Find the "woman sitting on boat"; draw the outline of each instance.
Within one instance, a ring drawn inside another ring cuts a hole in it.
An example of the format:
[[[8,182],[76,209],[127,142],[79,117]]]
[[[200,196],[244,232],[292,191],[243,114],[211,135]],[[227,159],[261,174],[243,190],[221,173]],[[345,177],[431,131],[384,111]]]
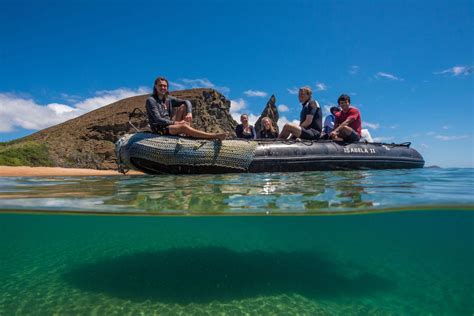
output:
[[[277,132],[273,126],[269,117],[264,117],[261,122],[262,122],[262,129],[259,134],[259,138],[264,139],[274,139],[278,137],[278,133]]]
[[[241,122],[242,123],[236,126],[235,132],[237,136],[237,138],[252,139],[256,139],[256,133],[254,128],[251,124],[250,126],[248,120],[248,115],[246,114],[242,114],[240,118]]]
[[[169,95],[168,88],[168,80],[163,77],[158,77],[155,81],[152,95],[146,100],[146,109],[149,123],[153,132],[162,135],[182,135],[205,139],[218,139],[222,140],[226,138],[227,133],[209,133],[195,129],[189,125],[192,119],[192,106],[190,101],[179,99]]]

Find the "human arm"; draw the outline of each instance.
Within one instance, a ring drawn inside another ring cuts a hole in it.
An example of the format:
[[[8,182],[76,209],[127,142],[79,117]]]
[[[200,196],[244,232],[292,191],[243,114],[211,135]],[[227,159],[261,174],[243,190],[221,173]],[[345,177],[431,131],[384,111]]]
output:
[[[239,138],[243,138],[242,131],[243,133],[243,129],[242,125],[238,124],[240,125],[237,125],[235,129],[236,137]]]

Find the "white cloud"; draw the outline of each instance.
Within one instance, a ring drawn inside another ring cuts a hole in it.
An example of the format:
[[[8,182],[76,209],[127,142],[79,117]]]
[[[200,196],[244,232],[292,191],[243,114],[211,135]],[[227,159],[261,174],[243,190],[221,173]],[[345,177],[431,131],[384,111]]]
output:
[[[237,100],[231,100],[231,102],[230,113],[233,119],[239,123],[240,123],[240,117],[243,113],[248,115],[248,120],[250,125],[254,125],[258,119],[260,117],[259,116],[252,113],[249,113],[245,111],[247,107],[247,102],[243,99],[241,98]]]
[[[247,107],[247,104],[245,100],[243,99],[240,99],[236,100],[231,100],[230,112],[231,114],[235,113],[239,113]]]
[[[182,91],[182,89],[198,88],[211,88],[225,94],[229,93],[230,89],[227,87],[222,86],[218,86],[213,83],[206,78],[190,79],[185,79],[187,78],[183,79],[182,78],[182,83],[178,83],[174,82],[174,84],[178,84]]]
[[[244,92],[244,94],[250,97],[266,97],[267,95],[267,93],[262,91],[254,90],[248,90]]]
[[[351,66],[351,67],[349,71],[350,74],[354,75],[358,73],[360,67],[356,65],[355,65]]]
[[[469,135],[464,135],[450,136],[440,135],[436,135],[435,138],[444,141],[449,141],[460,140],[469,138]]]
[[[380,125],[379,123],[373,123],[365,122],[364,120],[363,125],[363,126],[368,128],[376,130],[377,129],[381,126]]]
[[[281,132],[283,128],[283,126],[287,123],[291,123],[297,125],[299,125],[299,120],[291,120],[293,121],[288,120],[285,116],[281,117],[280,117],[277,124],[278,124],[279,130]]]
[[[187,85],[193,88],[213,88],[216,86],[206,78],[202,78],[204,79],[182,79],[183,82]]]
[[[142,94],[149,93],[148,89],[144,88],[133,89],[121,88],[115,90],[101,91],[97,92],[95,96],[81,101],[71,105],[56,103],[52,103],[45,105],[38,104],[34,100],[13,94],[7,93],[0,93],[0,132],[10,132],[18,128],[33,130],[38,130],[70,120],[87,112],[128,97]]]
[[[390,141],[394,139],[394,137],[373,137],[373,141],[379,143],[386,142]]]
[[[169,80],[170,88],[172,88],[174,90],[182,90],[186,89],[186,86],[183,84],[178,83],[170,81]]]
[[[382,72],[378,72],[375,76],[375,78],[383,78],[396,81],[402,81],[405,79],[397,77],[395,75],[387,73]]]
[[[52,110],[56,113],[60,115],[66,113],[77,111],[79,109],[76,109],[67,105],[56,103],[50,103],[52,104],[48,104],[47,107]]]
[[[141,87],[136,90],[131,90],[127,88],[121,88],[114,90],[108,90],[100,91],[96,92],[96,96],[85,100],[74,105],[76,108],[87,112],[101,107],[126,98],[138,95],[146,94],[151,92],[149,88]]]
[[[282,104],[278,106],[278,110],[281,112],[285,112],[289,111],[289,107],[287,105],[283,104]]]
[[[450,126],[446,125],[445,125],[441,127],[443,128],[442,129],[446,130],[450,129]]]
[[[326,88],[328,88],[326,84],[319,82],[317,83],[316,84],[316,90],[319,91],[324,91],[328,89]]]
[[[298,95],[299,91],[299,88],[294,87],[292,88],[287,88],[287,90],[290,94],[294,95]]]
[[[472,66],[454,66],[454,67],[446,69],[442,71],[438,72],[434,72],[434,74],[450,74],[453,76],[457,76],[462,75],[466,76],[472,74],[474,70],[474,67]]]

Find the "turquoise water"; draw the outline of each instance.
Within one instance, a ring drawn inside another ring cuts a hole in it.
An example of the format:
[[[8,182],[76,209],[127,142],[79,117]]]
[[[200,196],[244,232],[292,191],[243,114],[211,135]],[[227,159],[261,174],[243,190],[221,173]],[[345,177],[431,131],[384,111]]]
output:
[[[141,315],[192,314],[250,315],[271,314],[325,315],[329,314],[376,315],[472,315],[474,311],[474,169],[422,169],[416,170],[332,172],[254,175],[98,177],[0,178],[0,315],[49,314]]]

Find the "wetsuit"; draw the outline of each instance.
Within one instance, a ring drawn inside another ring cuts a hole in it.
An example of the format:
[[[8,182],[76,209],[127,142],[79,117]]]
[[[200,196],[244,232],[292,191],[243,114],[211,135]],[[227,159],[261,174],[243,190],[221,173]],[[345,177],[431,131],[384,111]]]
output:
[[[173,107],[178,107],[182,105],[186,105],[186,109],[187,113],[192,113],[192,105],[190,101],[177,98],[169,95],[163,100],[154,95],[153,95],[146,99],[146,109],[149,122],[151,128],[154,133],[163,134],[167,135],[169,132],[168,126],[176,123],[171,119]]]
[[[301,133],[300,138],[305,139],[311,140],[318,139],[321,133],[322,127],[322,114],[321,109],[317,101],[311,99],[301,105],[303,106],[300,115],[300,120]],[[306,115],[312,115],[313,117],[310,125],[307,128],[301,127],[301,125],[306,119]],[[316,107],[310,106],[314,101]]]
[[[256,134],[255,130],[253,126],[249,125],[250,131],[250,133],[245,132],[242,124],[238,124],[235,130],[237,137],[237,138],[252,139],[256,139]]]

